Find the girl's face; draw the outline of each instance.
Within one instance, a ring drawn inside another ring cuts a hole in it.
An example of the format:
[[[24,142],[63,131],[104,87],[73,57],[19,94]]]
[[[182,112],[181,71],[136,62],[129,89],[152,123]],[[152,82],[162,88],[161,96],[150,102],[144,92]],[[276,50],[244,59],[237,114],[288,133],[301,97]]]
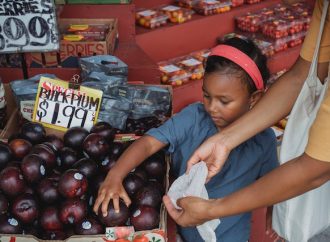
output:
[[[209,114],[217,127],[221,129],[225,127],[247,112],[252,104],[252,96],[248,92],[247,86],[243,85],[239,76],[233,75],[223,74],[219,72],[215,72],[205,76],[203,83],[203,99],[204,105],[206,110]]]

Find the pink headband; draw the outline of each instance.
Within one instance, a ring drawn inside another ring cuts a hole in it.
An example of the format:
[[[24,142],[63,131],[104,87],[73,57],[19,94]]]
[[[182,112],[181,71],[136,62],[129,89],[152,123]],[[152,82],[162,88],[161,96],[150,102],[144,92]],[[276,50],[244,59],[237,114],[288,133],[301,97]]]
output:
[[[211,50],[210,56],[220,56],[228,59],[235,63],[245,70],[249,75],[252,79],[255,85],[258,90],[263,90],[264,88],[263,80],[260,72],[257,66],[253,60],[247,55],[241,51],[231,46],[227,45],[218,45]]]

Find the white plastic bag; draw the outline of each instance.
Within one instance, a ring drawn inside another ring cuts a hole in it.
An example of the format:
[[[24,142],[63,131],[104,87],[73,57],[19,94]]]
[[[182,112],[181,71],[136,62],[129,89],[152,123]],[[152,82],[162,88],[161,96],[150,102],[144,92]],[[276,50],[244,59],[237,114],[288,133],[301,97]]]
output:
[[[330,205],[329,201],[330,195],[330,181],[322,186],[299,196],[275,205],[273,211],[273,229],[283,238],[291,242],[307,242],[309,238],[319,233],[330,226]],[[328,80],[322,85],[317,75],[317,65],[319,45],[323,30],[324,22],[329,4],[329,0],[324,0],[323,11],[318,39],[308,77],[307,78],[298,97],[290,114],[285,130],[280,152],[280,163],[282,164],[290,160],[303,154],[307,144],[309,131],[311,126],[314,121],[325,94],[328,87]]]
[[[169,190],[167,194],[176,208],[179,208],[175,202],[180,198],[188,196],[193,196],[200,197],[205,199],[209,199],[207,191],[205,187],[205,182],[207,177],[208,171],[206,164],[203,161],[193,165],[189,173],[190,174],[185,174],[179,177],[174,181]],[[204,241],[209,242],[216,242],[215,230],[220,223],[220,219],[215,219],[205,222],[204,224],[197,226],[197,230]]]

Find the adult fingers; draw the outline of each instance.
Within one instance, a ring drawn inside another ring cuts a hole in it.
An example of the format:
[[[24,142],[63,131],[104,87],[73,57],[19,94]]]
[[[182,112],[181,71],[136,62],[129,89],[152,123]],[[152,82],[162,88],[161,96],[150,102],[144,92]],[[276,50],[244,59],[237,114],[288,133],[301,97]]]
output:
[[[164,196],[163,197],[163,201],[166,208],[170,216],[177,222],[177,221],[182,213],[182,210],[179,210],[175,208],[170,198],[166,195]]]
[[[184,197],[177,200],[177,206],[184,209],[186,207],[187,203],[187,198]]]
[[[186,173],[189,173],[190,170],[193,165],[201,161],[201,159],[198,153],[198,151],[195,151],[188,161],[187,162],[187,166]]]

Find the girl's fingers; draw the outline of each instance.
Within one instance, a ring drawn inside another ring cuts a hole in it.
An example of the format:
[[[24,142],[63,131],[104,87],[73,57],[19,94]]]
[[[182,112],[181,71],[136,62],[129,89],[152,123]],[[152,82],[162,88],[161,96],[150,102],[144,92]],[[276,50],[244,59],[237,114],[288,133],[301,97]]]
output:
[[[93,207],[93,211],[97,214],[98,214],[98,210],[101,204],[104,199],[105,195],[104,193],[100,192],[99,195],[98,195]]]
[[[112,198],[113,194],[107,194],[104,198],[102,202],[102,204],[101,208],[102,214],[104,217],[107,216],[108,206],[109,203]]]

